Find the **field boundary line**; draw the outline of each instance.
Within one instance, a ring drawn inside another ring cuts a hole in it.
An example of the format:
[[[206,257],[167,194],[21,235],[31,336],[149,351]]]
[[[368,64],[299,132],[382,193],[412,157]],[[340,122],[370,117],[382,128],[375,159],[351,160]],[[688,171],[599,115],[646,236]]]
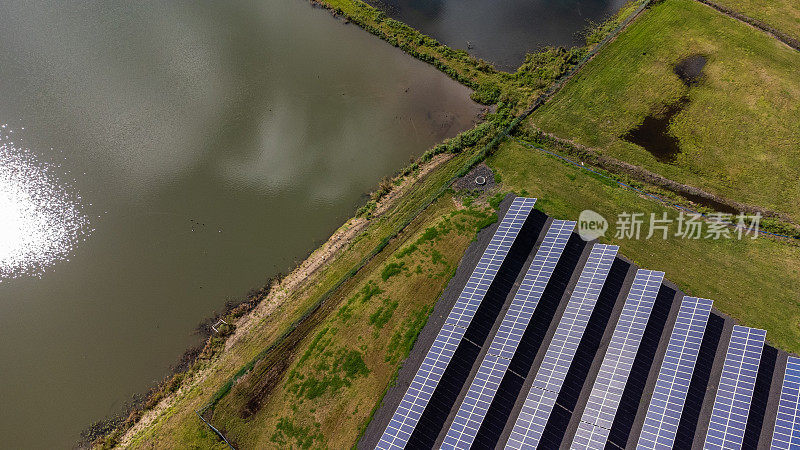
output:
[[[711,0],[694,0],[712,8],[723,14],[736,20],[742,22],[770,35],[795,50],[800,51],[800,40],[799,40],[784,32],[775,28],[761,20],[753,18],[726,6],[717,3]]]

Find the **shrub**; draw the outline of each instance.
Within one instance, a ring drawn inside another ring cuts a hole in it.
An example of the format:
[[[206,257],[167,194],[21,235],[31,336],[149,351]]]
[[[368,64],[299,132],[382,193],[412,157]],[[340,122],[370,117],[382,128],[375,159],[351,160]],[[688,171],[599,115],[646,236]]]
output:
[[[392,263],[387,264],[384,268],[381,273],[381,277],[383,281],[387,281],[390,278],[400,273],[404,268],[405,264],[404,262],[396,263],[392,262]]]
[[[480,84],[470,96],[472,100],[485,105],[496,104],[500,97],[501,91],[498,85],[495,82],[489,81]]]

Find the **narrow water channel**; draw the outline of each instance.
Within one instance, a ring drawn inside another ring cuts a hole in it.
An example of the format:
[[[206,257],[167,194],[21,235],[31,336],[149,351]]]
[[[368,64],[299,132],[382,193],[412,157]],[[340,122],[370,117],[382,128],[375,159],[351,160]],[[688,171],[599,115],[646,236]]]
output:
[[[229,298],[239,296],[300,259],[318,245],[364,201],[362,194],[438,141],[470,127],[481,108],[468,99],[469,91],[437,71],[351,25],[346,25],[303,0],[104,1],[96,2],[7,0],[0,6],[0,124],[7,124],[0,137],[12,132],[0,152],[0,264],[7,264],[0,272],[0,436],[13,448],[69,448],[84,426],[119,409],[124,401],[162,377],[185,348],[197,340],[191,330]]]

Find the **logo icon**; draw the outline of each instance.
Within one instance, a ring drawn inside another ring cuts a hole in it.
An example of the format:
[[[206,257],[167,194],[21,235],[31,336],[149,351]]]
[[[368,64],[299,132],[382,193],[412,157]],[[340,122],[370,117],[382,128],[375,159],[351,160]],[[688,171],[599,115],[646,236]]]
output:
[[[593,240],[605,235],[605,234],[608,229],[608,222],[602,215],[592,210],[585,210],[580,213],[578,221],[578,232],[581,238],[587,241]]]

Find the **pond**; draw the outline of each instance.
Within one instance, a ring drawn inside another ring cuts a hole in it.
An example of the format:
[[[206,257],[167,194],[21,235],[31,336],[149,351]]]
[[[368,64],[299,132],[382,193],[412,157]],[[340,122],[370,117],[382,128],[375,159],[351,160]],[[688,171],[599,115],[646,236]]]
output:
[[[429,66],[302,0],[39,2],[12,0],[0,4],[0,125],[0,229],[0,399],[0,435],[17,448],[69,447],[89,423],[119,410],[127,399],[163,377],[185,348],[198,341],[192,330],[230,297],[240,297],[311,252],[365,201],[364,193],[437,142],[471,127],[482,108],[470,100],[468,90]]]
[[[598,23],[613,15],[625,4],[626,0],[403,0],[368,0],[368,2],[383,10],[391,17],[404,22],[449,46],[466,50],[475,56],[495,64],[499,70],[513,71],[521,65],[527,53],[535,51],[544,46],[565,46],[584,45],[583,34],[592,23]]]

